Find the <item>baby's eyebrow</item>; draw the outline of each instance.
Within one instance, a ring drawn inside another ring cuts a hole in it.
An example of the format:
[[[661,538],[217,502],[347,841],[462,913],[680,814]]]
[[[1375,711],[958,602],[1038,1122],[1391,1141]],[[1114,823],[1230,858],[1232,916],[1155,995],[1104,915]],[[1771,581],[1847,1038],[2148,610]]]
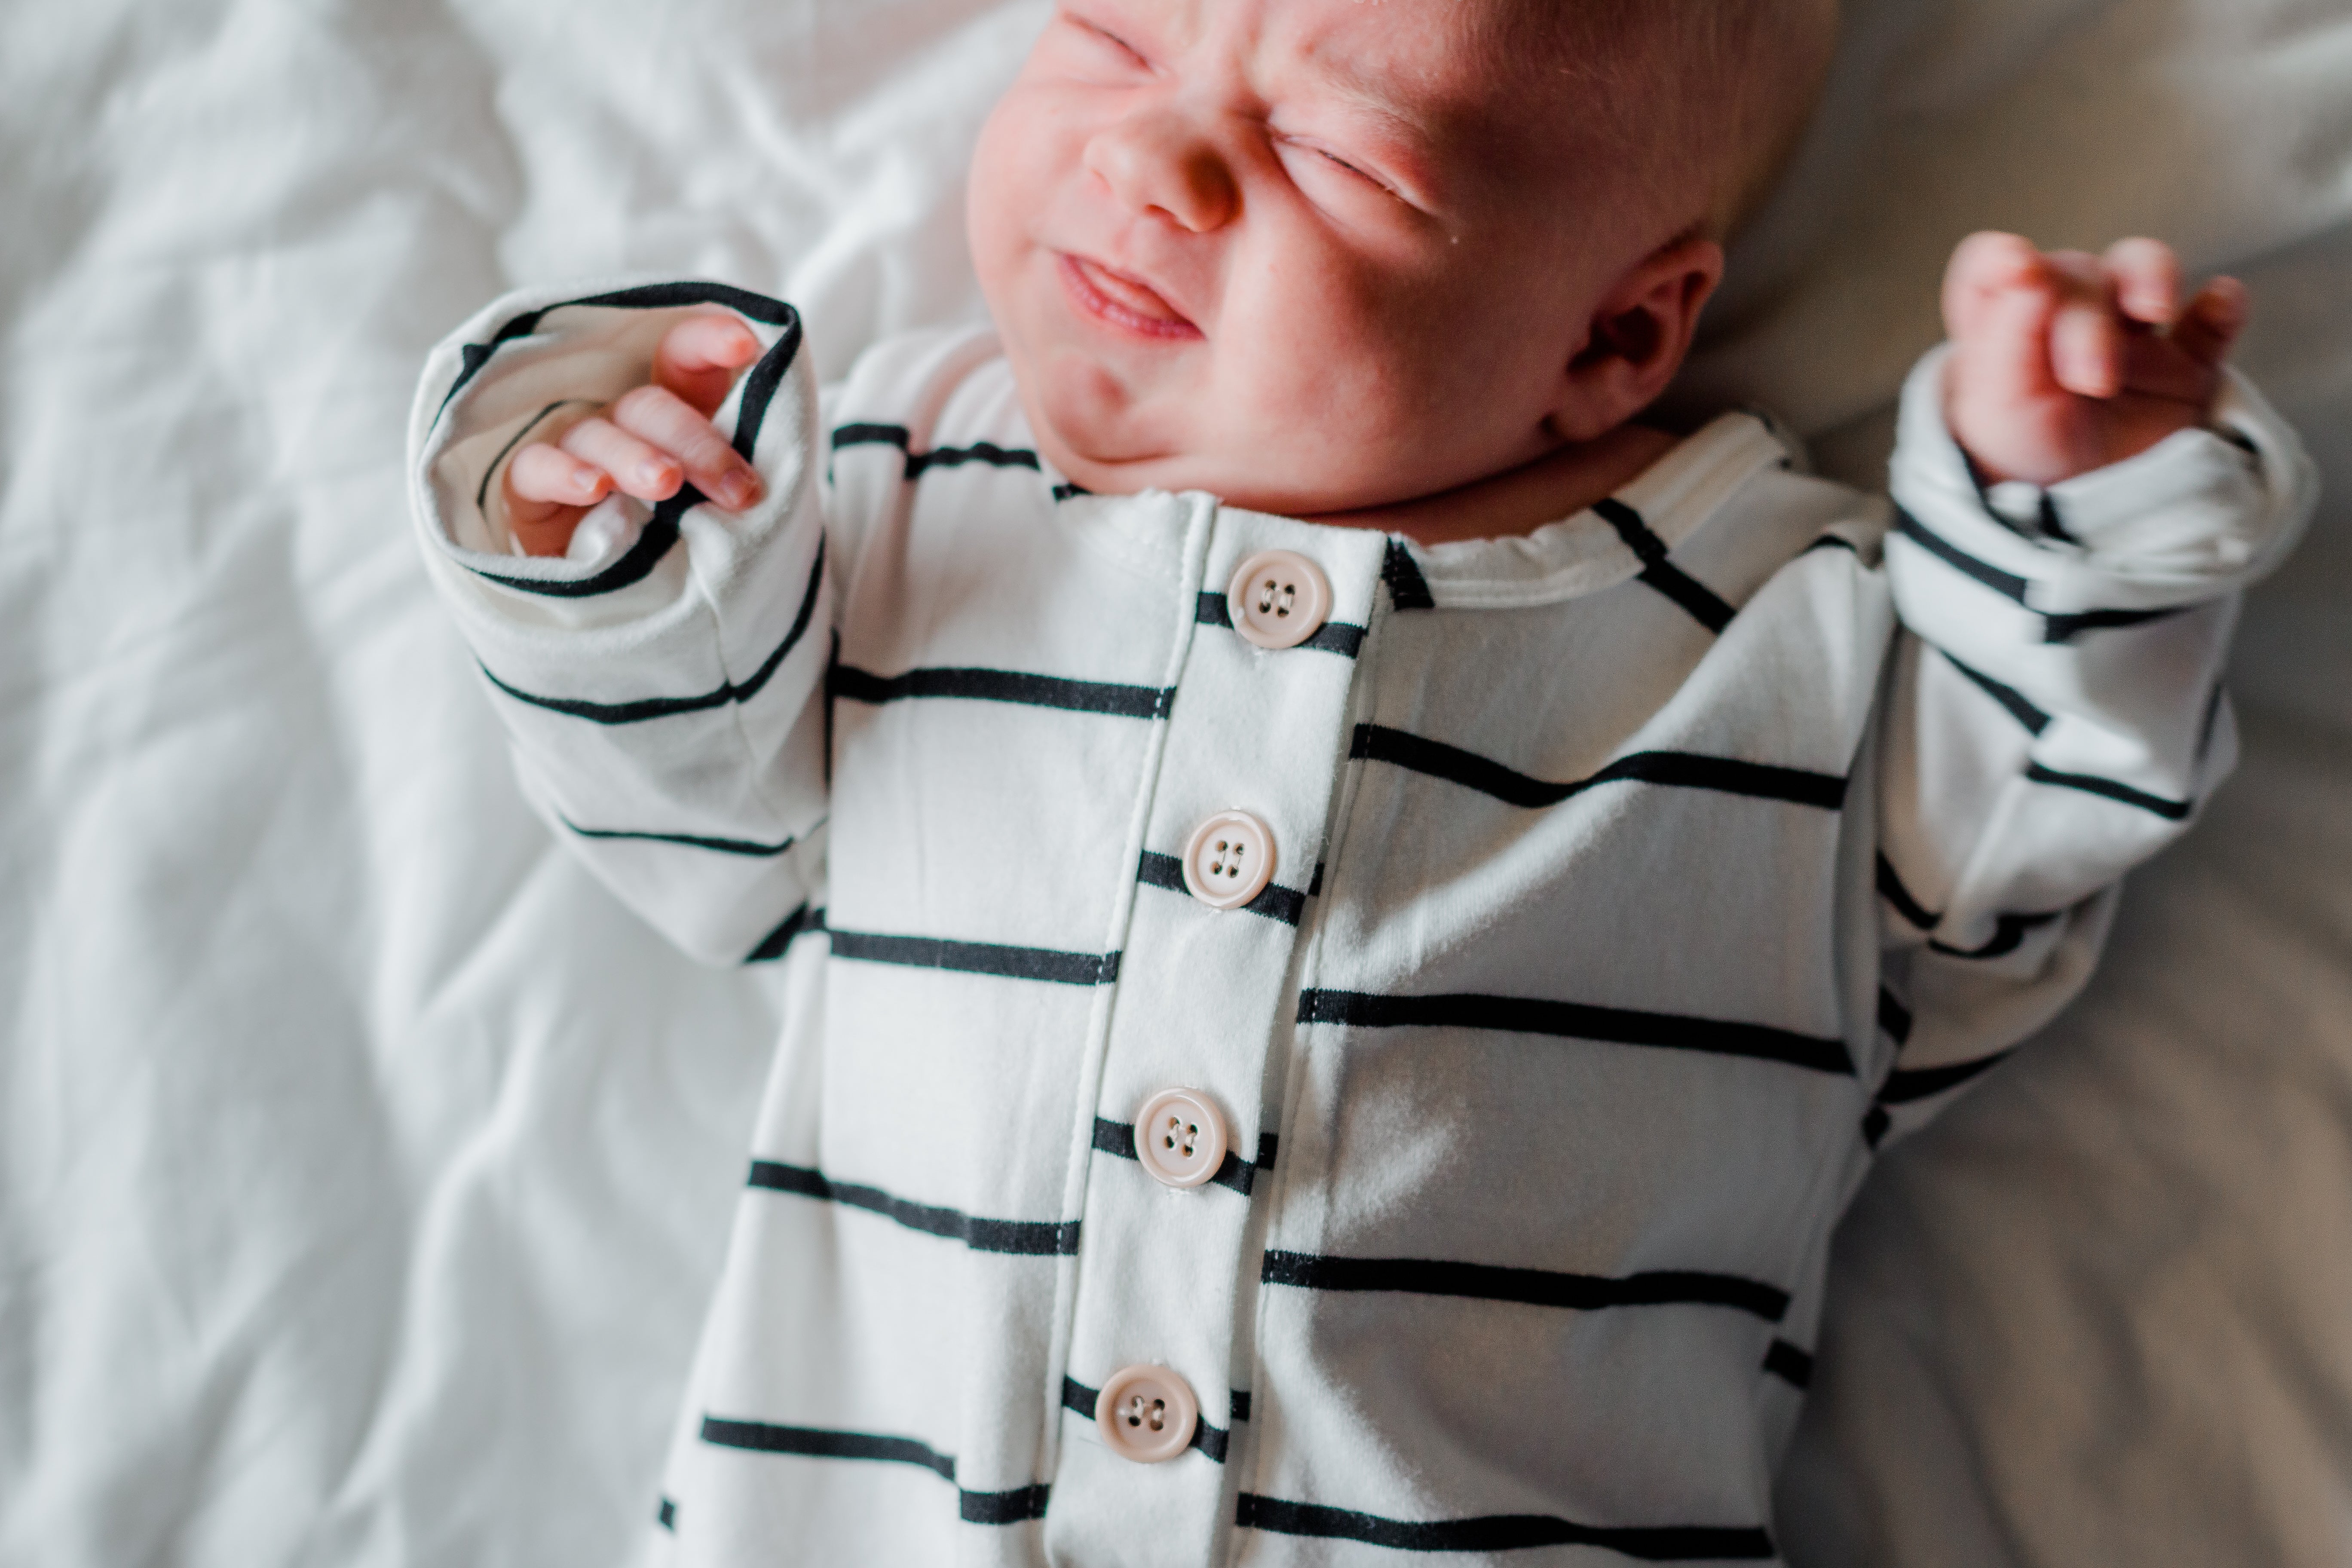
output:
[[[1324,87],[1420,143],[1432,141],[1429,119],[1384,76],[1343,60],[1328,58],[1309,62],[1309,74]]]
[[[1304,61],[1306,77],[1318,89],[1343,101],[1349,111],[1372,122],[1409,163],[1399,173],[1417,186],[1426,187],[1436,172],[1448,140],[1441,133],[1442,119],[1402,91],[1387,77],[1344,60],[1326,58]]]

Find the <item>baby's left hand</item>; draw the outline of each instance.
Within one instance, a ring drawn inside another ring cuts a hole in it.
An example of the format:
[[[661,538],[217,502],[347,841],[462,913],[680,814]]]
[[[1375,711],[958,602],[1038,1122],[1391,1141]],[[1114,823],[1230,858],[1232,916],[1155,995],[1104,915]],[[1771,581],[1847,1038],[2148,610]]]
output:
[[[1989,483],[2020,479],[2045,487],[2138,455],[2179,431],[2205,424],[2220,384],[2222,365],[2247,317],[2247,294],[2235,279],[2216,279],[2183,306],[2179,262],[2168,246],[2144,237],[2120,241],[2102,258],[2072,251],[2043,254],[2021,237],[1990,232],[1973,235],[1958,248],[1946,279],[1943,305],[1953,353],[1947,366],[1946,409],[1950,430]]]

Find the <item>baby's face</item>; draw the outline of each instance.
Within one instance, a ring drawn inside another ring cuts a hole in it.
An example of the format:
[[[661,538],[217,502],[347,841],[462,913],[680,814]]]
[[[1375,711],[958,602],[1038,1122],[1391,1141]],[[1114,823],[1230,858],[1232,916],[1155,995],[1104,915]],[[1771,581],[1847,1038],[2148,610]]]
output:
[[[1580,130],[1570,93],[1511,89],[1470,30],[1479,0],[1065,0],[982,134],[971,180],[970,223],[976,268],[1045,455],[1078,484],[1100,492],[1202,489],[1249,508],[1311,516],[1426,496],[1529,461],[1560,444],[1549,421],[1597,300],[1627,267],[1662,241],[1616,188],[1598,130]]]

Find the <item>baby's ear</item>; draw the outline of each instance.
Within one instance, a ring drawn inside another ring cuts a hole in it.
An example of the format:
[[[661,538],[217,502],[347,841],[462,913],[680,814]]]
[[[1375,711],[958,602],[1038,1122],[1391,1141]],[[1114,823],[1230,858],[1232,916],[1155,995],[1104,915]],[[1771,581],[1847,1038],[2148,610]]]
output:
[[[1687,235],[1667,244],[1635,265],[1598,301],[1561,379],[1560,395],[1549,421],[1554,431],[1567,442],[1594,439],[1631,419],[1664,393],[1690,349],[1701,311],[1722,279],[1725,264],[1724,249],[1714,238]]]

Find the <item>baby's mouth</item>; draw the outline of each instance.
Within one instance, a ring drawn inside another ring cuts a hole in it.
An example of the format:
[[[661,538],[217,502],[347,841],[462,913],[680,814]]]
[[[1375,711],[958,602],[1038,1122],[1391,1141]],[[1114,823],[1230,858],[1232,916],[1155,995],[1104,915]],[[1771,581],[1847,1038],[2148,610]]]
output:
[[[1149,286],[1137,279],[1076,256],[1063,252],[1058,258],[1065,283],[1081,306],[1097,316],[1139,334],[1164,339],[1197,339],[1202,336],[1199,329]]]

